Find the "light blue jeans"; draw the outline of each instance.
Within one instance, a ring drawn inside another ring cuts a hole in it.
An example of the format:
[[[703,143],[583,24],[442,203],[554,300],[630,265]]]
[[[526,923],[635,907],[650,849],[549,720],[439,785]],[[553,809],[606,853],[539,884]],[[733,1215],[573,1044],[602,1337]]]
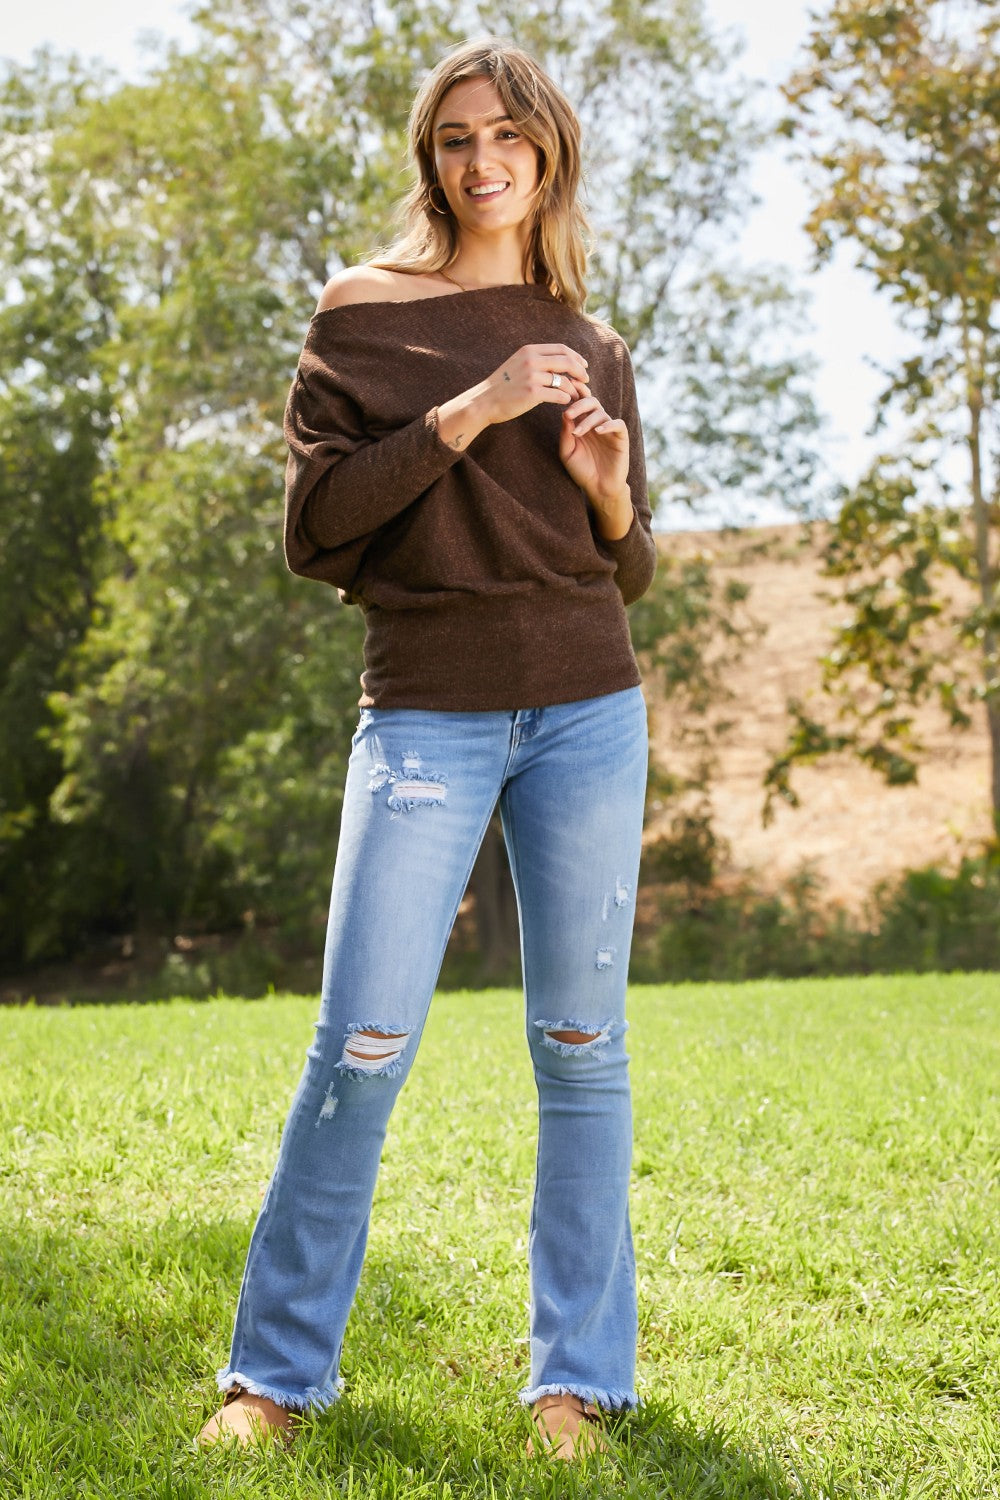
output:
[[[519,914],[528,1040],[539,1100],[538,1155],[529,1235],[531,1383],[519,1393],[525,1405],[548,1393],[573,1393],[612,1411],[633,1407],[637,1312],[628,1198],[632,1132],[625,1007],[649,745],[645,701],[639,686],[588,699],[510,711],[363,709],[352,742],[332,891],[319,1018],[281,1138],[277,1161],[252,1235],[239,1297],[229,1363],[217,1376],[220,1390],[238,1385],[292,1409],[325,1408],[338,1396],[341,1346],[364,1255],[372,1198],[389,1114],[414,1059],[450,933],[479,847],[498,799]]]

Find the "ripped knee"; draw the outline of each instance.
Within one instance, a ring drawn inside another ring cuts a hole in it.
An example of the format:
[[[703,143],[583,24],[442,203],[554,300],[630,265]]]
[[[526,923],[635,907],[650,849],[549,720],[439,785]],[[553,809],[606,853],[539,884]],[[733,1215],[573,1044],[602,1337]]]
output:
[[[540,1032],[543,1045],[564,1056],[601,1055],[601,1049],[606,1048],[615,1035],[620,1035],[626,1028],[626,1023],[616,1024],[609,1020],[594,1026],[573,1017],[559,1021],[538,1021],[534,1023]]]
[[[403,1055],[410,1036],[409,1032],[385,1027],[356,1024],[348,1027],[343,1051],[337,1067],[345,1075],[358,1079],[378,1076],[388,1077],[397,1074],[403,1065]]]

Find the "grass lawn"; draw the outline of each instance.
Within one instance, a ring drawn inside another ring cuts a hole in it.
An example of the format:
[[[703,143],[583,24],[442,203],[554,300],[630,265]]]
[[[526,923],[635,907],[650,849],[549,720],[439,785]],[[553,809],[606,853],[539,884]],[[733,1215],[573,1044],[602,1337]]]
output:
[[[629,1037],[636,1108],[633,1220],[640,1277],[640,1412],[616,1426],[614,1460],[572,1471],[523,1457],[527,1422],[515,1396],[526,1375],[526,1233],[534,1157],[535,1101],[516,992],[438,994],[416,1067],[391,1121],[365,1269],[344,1350],[345,1396],[306,1428],[294,1452],[195,1452],[191,1438],[217,1404],[213,1371],[224,1363],[247,1241],[313,1027],[314,998],[0,1011],[0,1055],[3,1059],[0,1268],[0,1496],[7,1497],[405,1497],[664,1496],[678,1499],[1000,1497],[1000,1301],[997,1182],[1000,1147],[1000,975],[957,975],[633,988]]]

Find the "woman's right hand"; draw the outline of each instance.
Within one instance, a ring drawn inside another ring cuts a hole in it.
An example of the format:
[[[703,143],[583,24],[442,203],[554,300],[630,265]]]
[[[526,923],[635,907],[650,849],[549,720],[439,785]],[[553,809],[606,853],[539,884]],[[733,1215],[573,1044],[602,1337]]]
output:
[[[490,424],[502,423],[517,417],[543,402],[564,406],[576,399],[590,394],[587,361],[576,351],[565,344],[524,344],[483,382],[484,411]],[[553,373],[563,376],[561,386],[552,386]]]
[[[522,346],[488,377],[475,386],[439,406],[437,422],[440,439],[457,452],[461,452],[488,426],[508,421],[545,402],[565,407],[572,401],[590,395],[586,359],[564,344],[528,344]],[[562,383],[558,387],[551,384],[553,372],[562,375]]]

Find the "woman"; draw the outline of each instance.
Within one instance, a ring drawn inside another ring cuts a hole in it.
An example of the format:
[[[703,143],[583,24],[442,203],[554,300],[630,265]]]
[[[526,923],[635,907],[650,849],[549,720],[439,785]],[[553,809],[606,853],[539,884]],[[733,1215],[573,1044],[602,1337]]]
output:
[[[531,1378],[520,1396],[535,1422],[529,1449],[567,1458],[604,1445],[600,1416],[635,1406],[636,1281],[627,1203],[631,1126],[624,1006],[647,766],[647,717],[624,607],[648,588],[656,565],[631,362],[620,336],[582,311],[585,294],[578,121],[561,92],[523,51],[492,41],[462,44],[439,63],[415,97],[409,129],[417,180],[404,206],[408,231],[385,253],[330,279],[311,321],[284,417],[288,453],[285,551],[291,570],[329,583],[366,614],[360,721],[352,740],[330,909],[320,1014],[248,1253],[228,1365],[217,1376],[227,1400],[199,1437],[290,1436],[296,1415],[336,1400],[342,1337],[361,1269],[374,1187],[388,1116],[412,1063],[456,913],[484,833],[498,800],[518,901],[529,1044],[539,1096],[538,1163],[530,1232]]]

